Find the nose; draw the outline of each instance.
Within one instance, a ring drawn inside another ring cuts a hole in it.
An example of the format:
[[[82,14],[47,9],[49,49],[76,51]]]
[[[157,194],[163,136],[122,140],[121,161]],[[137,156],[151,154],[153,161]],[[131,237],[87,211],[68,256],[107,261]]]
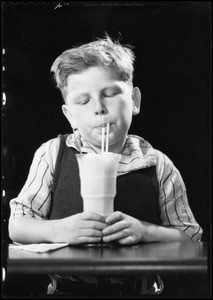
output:
[[[101,100],[100,99],[96,101],[95,102],[95,114],[98,115],[104,115],[106,112],[106,108]]]

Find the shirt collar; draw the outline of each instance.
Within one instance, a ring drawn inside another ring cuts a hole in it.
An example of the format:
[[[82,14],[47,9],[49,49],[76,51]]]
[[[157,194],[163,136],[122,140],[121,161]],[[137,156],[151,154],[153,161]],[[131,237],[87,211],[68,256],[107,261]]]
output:
[[[136,135],[127,135],[126,142],[123,151],[121,154],[121,159],[119,163],[118,171],[118,175],[125,174],[138,169],[145,168],[156,165],[156,160],[157,162],[155,150],[150,143],[143,139],[143,138]],[[66,142],[66,146],[75,148],[76,150],[80,152],[80,148],[83,153],[95,153],[94,149],[92,148],[90,144],[81,137],[79,131],[75,130],[73,134],[68,135]]]

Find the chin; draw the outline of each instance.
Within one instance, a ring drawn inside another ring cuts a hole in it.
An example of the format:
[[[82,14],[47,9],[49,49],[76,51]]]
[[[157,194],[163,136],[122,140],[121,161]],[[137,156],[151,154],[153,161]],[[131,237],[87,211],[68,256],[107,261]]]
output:
[[[85,139],[90,145],[96,147],[96,148],[100,148],[101,150],[101,139],[91,139],[93,140],[89,139]]]

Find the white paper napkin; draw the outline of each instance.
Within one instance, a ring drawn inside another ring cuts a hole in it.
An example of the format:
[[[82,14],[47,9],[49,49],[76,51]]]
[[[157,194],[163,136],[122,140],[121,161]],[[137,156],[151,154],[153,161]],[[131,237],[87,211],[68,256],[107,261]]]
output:
[[[15,249],[19,249],[34,252],[45,252],[57,249],[64,247],[68,245],[68,243],[47,243],[29,244],[25,244],[25,245],[17,243],[16,243],[9,245],[9,248]]]

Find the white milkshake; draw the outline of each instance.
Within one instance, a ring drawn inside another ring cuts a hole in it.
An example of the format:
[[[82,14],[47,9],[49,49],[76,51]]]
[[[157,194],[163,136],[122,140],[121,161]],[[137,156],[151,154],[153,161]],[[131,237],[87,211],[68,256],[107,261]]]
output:
[[[79,172],[81,187],[81,195],[83,199],[83,207],[84,211],[89,211],[96,212],[102,215],[106,215],[111,214],[114,210],[114,198],[116,194],[116,186],[117,172],[120,159],[122,155],[108,152],[106,152],[99,154],[92,153],[84,154],[77,154],[76,157],[78,162],[79,168]]]

